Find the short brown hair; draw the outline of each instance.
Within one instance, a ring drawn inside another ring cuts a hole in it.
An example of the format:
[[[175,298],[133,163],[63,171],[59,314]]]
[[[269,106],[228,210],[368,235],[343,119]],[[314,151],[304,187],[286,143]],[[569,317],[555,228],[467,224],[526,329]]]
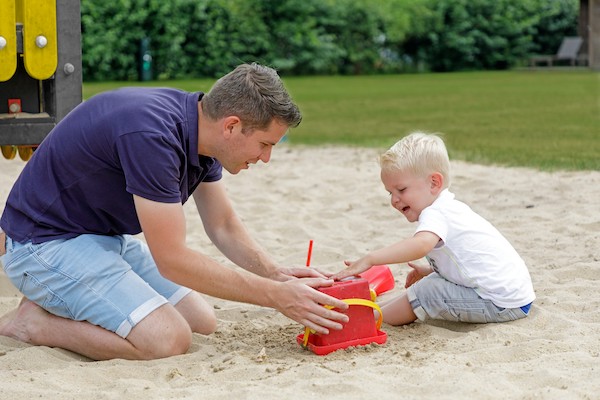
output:
[[[269,67],[260,65],[256,63],[250,64],[241,64],[232,71],[219,79],[201,101],[203,112],[210,118],[214,120],[234,115],[241,119],[244,130],[266,129],[274,119],[290,127],[295,127],[300,124],[302,117],[298,107],[293,102],[276,71]]]

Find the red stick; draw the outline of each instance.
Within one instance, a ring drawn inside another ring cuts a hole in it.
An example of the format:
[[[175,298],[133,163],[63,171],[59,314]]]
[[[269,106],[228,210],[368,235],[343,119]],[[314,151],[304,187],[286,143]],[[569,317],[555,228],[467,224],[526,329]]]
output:
[[[310,265],[312,252],[313,244],[313,240],[310,240],[309,243],[308,253],[307,257],[306,266],[309,267]]]

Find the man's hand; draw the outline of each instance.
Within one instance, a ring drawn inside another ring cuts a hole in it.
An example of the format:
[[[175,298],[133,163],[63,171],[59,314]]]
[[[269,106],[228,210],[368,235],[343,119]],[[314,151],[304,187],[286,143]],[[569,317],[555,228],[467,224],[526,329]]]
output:
[[[286,281],[291,279],[300,278],[317,278],[328,279],[327,275],[314,268],[300,267],[286,267],[277,269],[274,274],[270,276],[271,279],[279,281]]]
[[[294,279],[279,283],[273,294],[274,308],[293,320],[321,334],[328,334],[330,329],[341,330],[343,325],[339,322],[347,323],[349,319],[347,315],[324,307],[324,305],[332,306],[341,310],[348,310],[348,305],[343,301],[327,295],[319,291],[314,289],[323,286],[330,286],[334,281],[320,278],[305,278],[303,279]]]
[[[7,253],[6,252],[5,244],[6,238],[5,233],[0,228],[0,256],[2,256]]]

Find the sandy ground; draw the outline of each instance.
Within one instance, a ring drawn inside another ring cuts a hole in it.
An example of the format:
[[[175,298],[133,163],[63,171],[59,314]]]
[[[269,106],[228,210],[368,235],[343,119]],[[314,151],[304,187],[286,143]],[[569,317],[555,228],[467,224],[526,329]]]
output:
[[[343,350],[321,357],[301,348],[294,339],[304,328],[271,309],[210,298],[219,319],[218,331],[210,336],[195,335],[192,347],[186,355],[154,361],[140,362],[117,360],[96,363],[63,349],[31,346],[0,336],[0,399],[242,399],[600,399],[600,206],[600,172],[546,172],[453,162],[452,192],[499,228],[523,256],[530,269],[537,297],[528,319],[503,324],[473,325],[442,322],[395,327],[382,325],[388,336],[387,343]],[[412,234],[414,227],[388,205],[388,195],[378,180],[377,150],[332,147],[316,148],[278,146],[269,165],[252,166],[251,171],[224,178],[237,210],[260,243],[285,265],[304,266],[309,240],[314,240],[312,265],[331,272],[342,268],[342,262]],[[189,244],[234,268],[209,242],[192,205],[187,203]],[[1,159],[0,164],[0,210],[24,163]],[[17,306],[21,296],[0,271],[0,314]],[[390,265],[398,285],[384,297],[401,291],[408,268],[404,265]]]

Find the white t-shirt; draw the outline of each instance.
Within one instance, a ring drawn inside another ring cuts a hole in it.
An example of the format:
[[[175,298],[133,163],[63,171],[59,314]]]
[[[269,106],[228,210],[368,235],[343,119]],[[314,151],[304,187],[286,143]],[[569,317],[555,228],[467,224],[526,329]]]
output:
[[[421,211],[416,232],[427,231],[434,233],[441,239],[436,248],[429,253],[427,257],[436,272],[447,280],[463,286],[472,288],[484,299],[490,300],[499,307],[508,308],[517,308],[531,303],[536,297],[527,267],[522,259],[505,237],[491,224],[465,204],[454,199],[455,195],[445,188],[433,204]]]

